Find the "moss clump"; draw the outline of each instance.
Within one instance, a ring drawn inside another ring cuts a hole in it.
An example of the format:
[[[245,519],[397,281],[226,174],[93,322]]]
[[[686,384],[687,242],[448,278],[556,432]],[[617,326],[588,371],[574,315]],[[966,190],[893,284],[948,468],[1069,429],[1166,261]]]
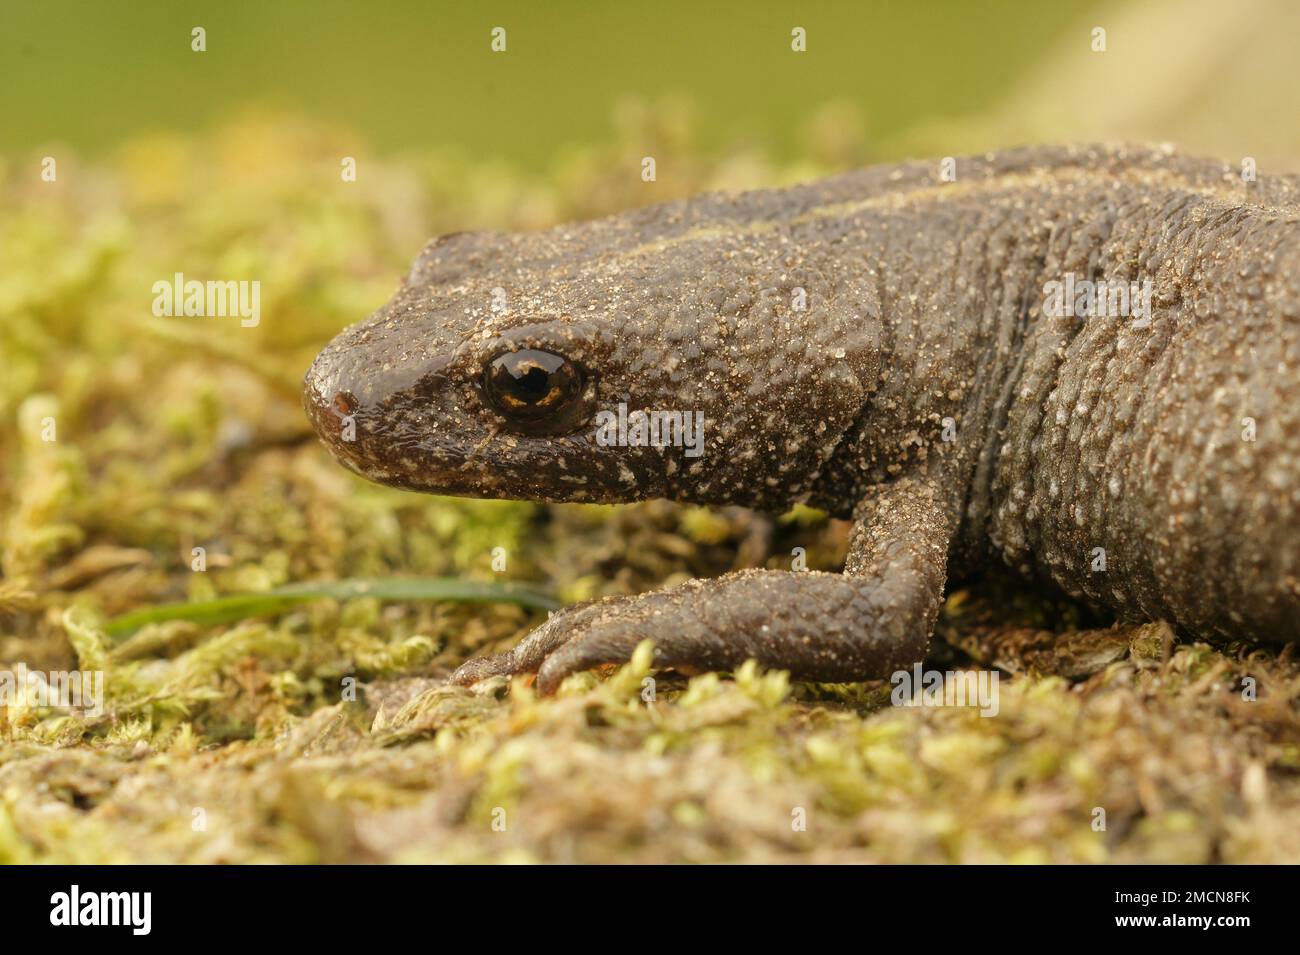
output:
[[[608,146],[577,153],[544,181],[439,155],[384,162],[341,136],[280,118],[247,117],[202,140],[149,137],[93,168],[62,158],[57,184],[33,179],[31,156],[0,166],[0,355],[0,458],[0,669],[102,670],[106,707],[94,716],[37,706],[0,708],[0,861],[1258,861],[1293,860],[1300,849],[1300,669],[1289,654],[1239,646],[1178,645],[1162,627],[1107,628],[1072,606],[996,578],[950,596],[930,665],[996,667],[1003,677],[997,718],[958,708],[891,707],[889,685],[800,685],[748,665],[732,677],[650,674],[646,652],[618,672],[575,676],[555,699],[538,699],[524,680],[453,689],[441,677],[471,654],[515,642],[539,617],[517,606],[323,600],[228,624],[170,621],[109,637],[103,622],[124,612],[305,581],[412,574],[540,583],[568,600],[646,589],[744,566],[785,567],[798,546],[812,568],[833,569],[843,560],[848,526],[805,508],[776,519],[737,509],[701,510],[657,502],[613,509],[437,499],[370,486],[339,469],[316,444],[298,407],[297,382],[317,348],[339,328],[381,304],[427,234],[470,227],[529,228],[715,187],[776,183],[828,168],[781,169],[755,151],[708,158],[694,153],[689,122],[671,108],[645,108]],[[180,270],[193,277],[260,277],[263,323],[152,317],[151,284]],[[647,136],[674,180],[649,191],[635,173]],[[363,156],[358,183],[338,182],[338,155]],[[507,555],[505,574],[492,570],[496,547]]]

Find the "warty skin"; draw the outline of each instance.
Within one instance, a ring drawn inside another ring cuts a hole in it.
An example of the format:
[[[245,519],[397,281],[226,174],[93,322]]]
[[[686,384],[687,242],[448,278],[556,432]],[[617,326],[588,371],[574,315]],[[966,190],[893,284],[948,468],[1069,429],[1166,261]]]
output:
[[[792,188],[700,197],[530,234],[462,233],[431,241],[392,300],[369,319],[344,331],[321,352],[305,379],[305,408],[325,443],[344,465],[376,481],[431,493],[552,501],[630,501],[654,497],[782,511],[802,501],[856,521],[844,574],[750,569],[664,591],[568,607],[507,654],[467,662],[454,679],[537,670],[543,693],[577,670],[626,660],[641,639],[654,639],[657,663],[689,671],[731,668],[751,657],[800,678],[833,681],[881,678],[924,658],[949,571],[965,573],[995,558],[1127,619],[1167,619],[1187,634],[1289,642],[1300,635],[1300,179],[1268,176],[1244,183],[1237,166],[1183,157],[1170,150],[1101,146],[1029,148],[957,160],[955,182],[940,181],[938,162],[882,166]],[[531,349],[566,360],[568,395],[553,418],[518,420],[484,383],[492,361]],[[704,454],[688,459],[681,447],[605,446],[594,440],[596,411],[626,408],[704,411]],[[1044,315],[1045,285],[1070,273],[1080,280],[1151,281],[1153,314],[1145,326],[1129,317]]]

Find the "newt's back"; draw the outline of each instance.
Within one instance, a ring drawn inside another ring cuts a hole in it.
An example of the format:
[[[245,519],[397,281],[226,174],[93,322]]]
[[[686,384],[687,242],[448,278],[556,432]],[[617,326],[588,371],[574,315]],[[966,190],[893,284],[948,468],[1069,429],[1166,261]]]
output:
[[[1046,573],[1069,590],[1135,618],[1171,619],[1193,632],[1292,640],[1300,636],[1300,212],[1296,179],[1267,177],[1254,184],[1224,165],[1181,160],[1132,190],[1120,181],[1093,185],[1083,218],[1055,231],[1043,258],[1044,292],[996,447],[986,524],[991,541],[1013,565]]]

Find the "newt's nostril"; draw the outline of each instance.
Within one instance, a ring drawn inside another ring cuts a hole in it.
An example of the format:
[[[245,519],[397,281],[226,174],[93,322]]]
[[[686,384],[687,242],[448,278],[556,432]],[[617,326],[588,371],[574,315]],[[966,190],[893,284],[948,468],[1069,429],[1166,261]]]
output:
[[[356,397],[349,391],[345,391],[336,392],[332,402],[334,410],[340,415],[350,415],[356,412],[358,404]]]

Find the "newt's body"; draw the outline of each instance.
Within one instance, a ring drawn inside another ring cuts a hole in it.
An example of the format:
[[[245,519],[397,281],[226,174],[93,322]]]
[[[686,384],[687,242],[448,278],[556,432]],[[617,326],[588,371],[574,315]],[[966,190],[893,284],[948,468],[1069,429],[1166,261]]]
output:
[[[556,501],[624,501],[653,497],[779,510],[803,501],[857,521],[845,573],[744,571],[666,591],[579,605],[553,617],[510,654],[465,665],[458,678],[539,669],[543,691],[578,669],[626,659],[640,639],[654,638],[659,662],[691,669],[727,669],[750,657],[814,680],[881,678],[924,657],[950,563],[963,568],[994,555],[1128,617],[1168,619],[1192,634],[1300,639],[1300,179],[1271,177],[1245,184],[1234,168],[1154,150],[1025,149],[959,162],[956,182],[940,182],[934,163],[880,167],[790,189],[698,198],[534,234],[461,234],[432,241],[391,303],[322,350],[306,381],[306,405],[317,430],[345,465],[378,481],[429,492]],[[703,412],[703,453],[689,457],[682,446],[620,446],[596,440],[598,412],[628,410]],[[1089,280],[1133,290],[1129,313],[1086,316],[1087,302],[1045,315],[1053,281],[1078,290]],[[1150,291],[1150,315],[1141,314],[1141,288]]]

